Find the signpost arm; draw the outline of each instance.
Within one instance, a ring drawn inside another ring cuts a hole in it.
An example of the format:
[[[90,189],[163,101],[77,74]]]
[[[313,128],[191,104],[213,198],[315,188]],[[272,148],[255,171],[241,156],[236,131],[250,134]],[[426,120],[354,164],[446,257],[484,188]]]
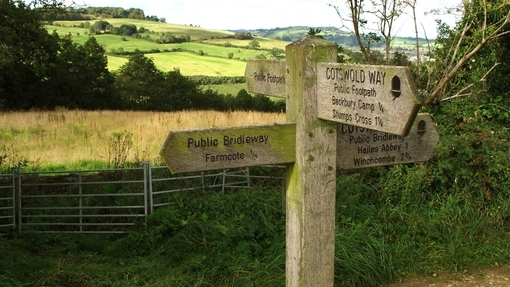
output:
[[[287,174],[286,207],[286,286],[319,286],[324,287],[333,286],[334,280],[335,213],[336,161],[336,148],[337,142],[336,123],[321,120],[317,118],[317,77],[319,72],[316,63],[321,62],[336,62],[337,50],[335,45],[319,38],[314,36],[310,36],[286,47],[287,71],[286,89],[287,95],[287,121],[296,123],[296,162],[288,166]]]

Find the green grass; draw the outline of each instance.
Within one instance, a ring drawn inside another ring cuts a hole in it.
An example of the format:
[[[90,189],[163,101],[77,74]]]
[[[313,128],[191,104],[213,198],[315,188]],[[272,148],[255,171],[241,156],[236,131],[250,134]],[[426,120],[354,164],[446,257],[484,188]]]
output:
[[[287,45],[291,42],[287,42],[273,39],[258,37],[254,37],[254,39],[258,41],[261,49],[268,49],[277,48],[282,49],[284,50]],[[229,43],[237,47],[248,47],[251,40],[226,39],[210,39],[212,40],[207,40],[208,43],[211,43],[223,45],[227,43]]]
[[[147,58],[152,58],[158,69],[165,71],[170,71],[175,69],[173,68],[178,68],[183,75],[194,75],[217,76],[239,76],[243,75],[246,67],[246,62],[233,59],[229,59],[216,57],[208,57],[186,52],[169,52],[167,53],[162,53],[146,54]]]
[[[97,19],[106,21],[116,27],[118,27],[124,24],[134,24],[139,28],[143,27],[151,32],[160,33],[168,32],[178,36],[185,35],[189,35],[192,40],[208,39],[220,37],[224,37],[235,34],[233,32],[223,31],[221,30],[205,29],[197,27],[193,27],[188,25],[182,25],[143,20],[122,18],[110,18],[106,19]],[[55,21],[54,24],[58,24],[63,26],[58,27],[58,30],[69,31],[66,29],[73,29],[81,23],[88,22],[83,20],[79,20],[77,21]],[[92,26],[96,20],[87,20]]]
[[[108,61],[108,68],[110,71],[114,71],[119,69],[122,66],[128,62],[128,58],[127,57],[115,56],[109,55],[108,57],[107,55]]]
[[[74,36],[79,37],[84,37],[83,43],[85,42],[88,37],[89,29],[76,27],[68,26],[47,25],[45,26],[49,33],[57,32],[60,36],[71,34],[74,38]],[[78,43],[77,39],[74,40]],[[81,36],[77,36],[78,33]]]
[[[200,87],[204,90],[210,89],[214,91],[216,91],[220,94],[226,95],[229,94],[235,96],[237,95],[239,91],[243,89],[246,90],[247,88],[245,83],[241,83],[239,84],[229,84],[207,85],[203,85]],[[280,97],[268,96],[266,94],[266,98],[267,97],[273,101],[283,101],[284,99]],[[255,94],[253,93],[249,93],[253,95]]]
[[[147,227],[122,236],[89,235],[40,235],[24,234],[0,238],[0,286],[234,286],[283,286],[285,281],[285,216],[279,182],[274,182],[271,189],[238,190],[221,194],[216,191],[194,192],[181,192],[173,195],[173,205],[158,209],[148,219]],[[433,190],[424,191],[427,179],[425,165],[409,165],[367,170],[351,175],[340,174],[337,181],[336,207],[335,286],[380,286],[408,276],[461,271],[490,266],[496,262],[503,264],[510,263],[510,246],[509,221],[495,225],[492,217],[500,213],[506,217],[510,209],[508,197],[501,199],[500,208],[492,210],[490,217],[466,193],[458,192],[440,196]]]
[[[142,39],[109,34],[94,35],[97,41],[105,50],[108,55],[109,69],[115,71],[127,62],[127,57],[112,55],[111,52],[122,50],[126,52],[132,52],[136,50],[145,51],[152,51],[157,50],[162,51],[180,48],[184,52],[160,53],[145,54],[153,59],[157,67],[163,71],[171,71],[178,67],[183,75],[230,76],[244,76],[246,60],[262,56],[268,58],[272,57],[268,51],[248,49],[250,40],[218,39],[234,34],[230,32],[211,30],[188,26],[159,23],[151,21],[128,19],[106,19],[113,25],[117,27],[123,24],[135,24],[138,28],[143,27],[155,33],[143,33],[141,37],[148,35],[155,40],[160,37],[160,33],[169,32],[176,36],[189,35],[193,41],[200,41],[175,44],[160,44]],[[69,34],[76,43],[83,45],[89,39],[88,29],[76,27],[83,21],[59,21],[52,25],[45,26],[49,32],[55,31],[61,36]],[[275,47],[283,49],[289,43],[281,41],[257,37],[262,49],[270,49]],[[227,43],[231,43],[232,47],[223,47]]]
[[[261,50],[256,50],[244,48],[232,47],[226,47],[193,42],[184,42],[186,43],[174,44],[167,44],[163,46],[167,49],[182,48],[180,49],[192,51],[196,53],[203,52],[205,56],[212,56],[217,57],[228,58],[230,52],[232,53],[233,59],[237,59],[244,60],[256,58],[257,56],[262,55],[269,57],[269,52]]]

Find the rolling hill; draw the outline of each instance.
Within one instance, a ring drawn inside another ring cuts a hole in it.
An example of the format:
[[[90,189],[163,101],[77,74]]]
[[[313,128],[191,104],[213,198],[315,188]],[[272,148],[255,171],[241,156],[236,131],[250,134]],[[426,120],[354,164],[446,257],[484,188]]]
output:
[[[257,36],[252,39],[240,40],[233,37],[235,33],[231,31],[220,31],[191,26],[170,24],[144,20],[118,18],[114,19],[103,19],[116,27],[126,24],[131,24],[144,31],[137,37],[121,36],[107,33],[93,35],[104,48],[108,57],[110,70],[115,70],[127,62],[127,55],[138,50],[144,52],[149,58],[153,58],[155,64],[161,71],[170,71],[174,69],[179,69],[183,75],[228,76],[243,76],[246,64],[246,60],[256,58],[271,58],[275,54],[270,50],[275,48],[283,50],[289,42]],[[56,21],[46,27],[50,33],[54,31],[60,35],[70,34],[74,42],[84,44],[90,36],[89,28],[95,21],[79,21]],[[156,42],[163,36],[169,34],[178,37],[188,35],[192,42],[174,43],[160,43]],[[254,40],[258,42],[259,48],[250,48],[250,42]]]

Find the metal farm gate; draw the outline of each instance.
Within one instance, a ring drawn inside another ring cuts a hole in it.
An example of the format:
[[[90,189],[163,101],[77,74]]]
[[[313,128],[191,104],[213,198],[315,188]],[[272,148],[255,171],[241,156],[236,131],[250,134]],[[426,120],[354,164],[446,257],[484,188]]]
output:
[[[15,228],[15,177],[14,172],[10,174],[0,174],[0,235],[10,231]]]
[[[147,216],[156,208],[173,204],[172,196],[174,192],[216,190],[223,192],[228,188],[251,188],[254,184],[264,184],[266,180],[275,178],[275,168],[282,175],[283,167],[266,167],[266,174],[251,175],[249,168],[198,173],[175,176],[171,175],[166,166],[153,166],[148,162],[144,162],[142,166],[135,168],[33,172],[24,172],[19,167],[10,174],[0,174],[0,234],[15,232],[52,233],[124,233],[138,227],[144,228]]]

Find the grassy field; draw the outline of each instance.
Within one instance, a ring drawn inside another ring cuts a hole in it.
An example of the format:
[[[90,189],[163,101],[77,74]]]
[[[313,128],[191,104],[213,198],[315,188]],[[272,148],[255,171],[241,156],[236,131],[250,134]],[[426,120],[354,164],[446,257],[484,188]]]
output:
[[[271,123],[285,121],[285,115],[273,113],[242,112],[187,111],[170,113],[154,112],[87,111],[46,111],[12,112],[0,113],[0,156],[4,155],[8,156],[3,162],[4,166],[11,166],[24,160],[29,162],[29,167],[38,167],[44,169],[72,167],[93,167],[97,165],[106,166],[109,151],[109,145],[116,135],[131,135],[132,143],[129,154],[128,161],[149,160],[160,164],[159,151],[170,130]]]
[[[238,60],[225,58],[201,56],[197,54],[185,52],[171,52],[167,53],[160,53],[146,54],[147,57],[152,58],[157,68],[163,71],[170,71],[178,68],[182,75],[194,75],[217,76],[243,76],[246,68],[246,62]]]
[[[189,35],[192,40],[209,39],[211,38],[224,37],[235,34],[233,32],[218,30],[208,29],[186,25],[182,25],[135,19],[119,18],[110,18],[106,19],[96,19],[99,20],[104,20],[117,27],[123,24],[131,24],[136,25],[138,29],[142,27],[152,32],[159,33],[168,32],[178,36],[183,35]],[[57,28],[59,32],[61,31],[65,33],[78,31],[88,32],[88,29],[78,28],[80,24],[88,21],[80,20],[76,21],[55,21],[54,23],[62,26]],[[92,25],[97,20],[89,20],[88,22]]]
[[[192,41],[178,44],[160,44],[147,40],[108,34],[94,36],[100,45],[102,45],[108,55],[109,69],[115,71],[127,62],[127,57],[115,55],[111,52],[122,50],[126,52],[132,52],[136,50],[145,51],[159,50],[163,52],[147,54],[147,56],[153,59],[159,70],[166,71],[171,71],[178,67],[184,76],[194,75],[217,76],[244,76],[245,60],[261,57],[271,58],[271,54],[267,50],[274,48],[284,49],[288,42],[259,37],[254,38],[260,43],[260,49],[247,49],[251,40],[239,40],[225,37],[233,36],[234,32],[207,29],[191,26],[161,23],[150,21],[131,19],[104,19],[117,28],[123,24],[134,24],[139,28],[143,27],[151,32],[142,33],[142,37],[148,36],[153,40],[157,40],[162,33],[170,33],[176,36],[184,36],[189,35]],[[87,28],[78,28],[83,21],[57,21],[50,25],[45,26],[50,33],[54,31],[61,35],[70,35],[77,44],[84,44],[90,36]],[[182,52],[165,52],[173,49],[182,49]],[[92,25],[94,20],[89,21]]]

